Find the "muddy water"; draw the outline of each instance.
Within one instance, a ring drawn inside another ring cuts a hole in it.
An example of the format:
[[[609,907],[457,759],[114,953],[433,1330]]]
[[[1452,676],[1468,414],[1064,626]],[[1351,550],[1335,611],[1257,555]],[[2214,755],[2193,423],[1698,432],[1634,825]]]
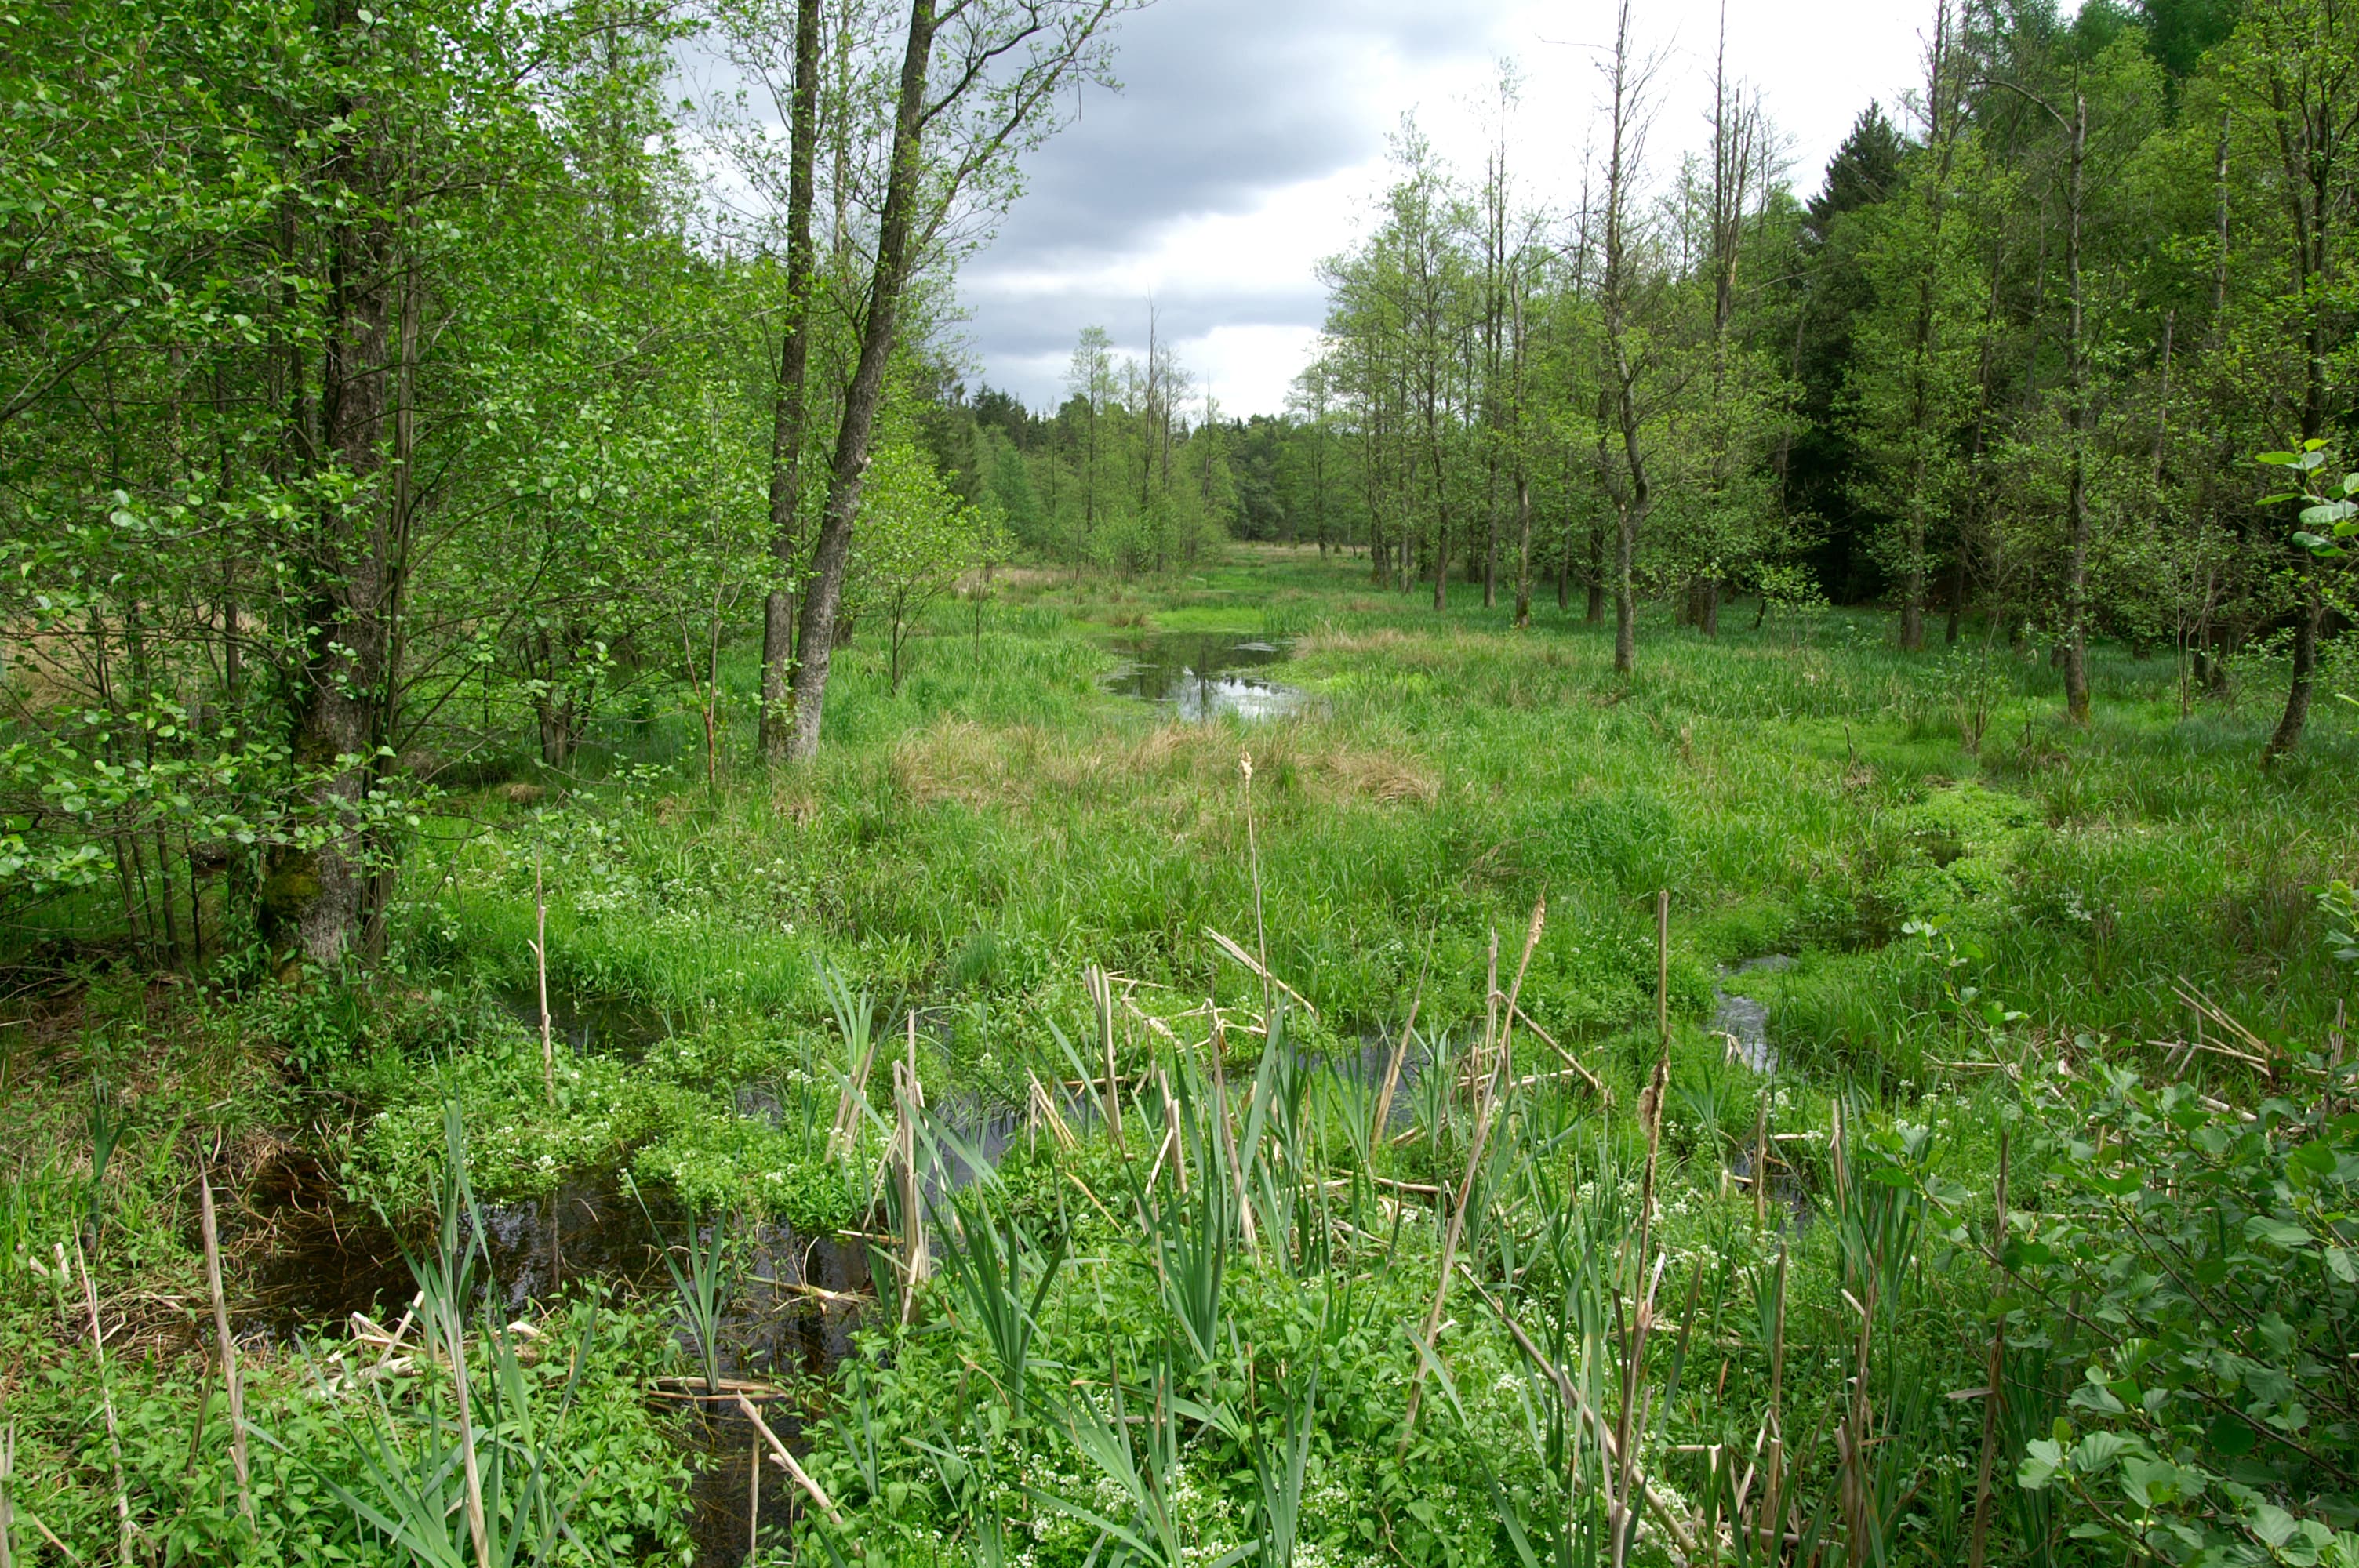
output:
[[[859,1308],[822,1296],[869,1298],[871,1282],[864,1244],[834,1237],[803,1236],[787,1226],[761,1226],[749,1237],[739,1282],[723,1321],[721,1369],[724,1377],[773,1385],[825,1378],[849,1353]],[[273,1220],[277,1245],[255,1270],[254,1303],[242,1332],[283,1339],[306,1331],[336,1335],[355,1311],[390,1325],[406,1310],[415,1288],[398,1238],[374,1217],[332,1203],[306,1204],[332,1191],[321,1173],[296,1172],[285,1178]],[[671,1308],[672,1292],[647,1213],[612,1177],[571,1182],[542,1199],[485,1206],[483,1237],[495,1298],[513,1312],[558,1297],[569,1285],[593,1279],[637,1293],[658,1313]],[[704,1412],[682,1401],[677,1433],[694,1467],[688,1499],[700,1568],[743,1563],[755,1523],[750,1465],[756,1433],[734,1406]],[[758,1523],[765,1546],[784,1544],[795,1500],[776,1465],[763,1474]],[[674,1243],[685,1238],[686,1221],[675,1206],[650,1194],[648,1210]],[[790,1402],[776,1401],[765,1418],[790,1444],[801,1431],[801,1414]],[[694,1366],[693,1344],[682,1331],[683,1365]]]
[[[1308,697],[1303,690],[1257,673],[1288,656],[1283,648],[1273,643],[1238,638],[1235,634],[1169,633],[1121,639],[1113,645],[1126,663],[1108,682],[1112,690],[1169,708],[1184,721],[1201,721],[1230,713],[1249,720],[1287,715],[1299,710]]]

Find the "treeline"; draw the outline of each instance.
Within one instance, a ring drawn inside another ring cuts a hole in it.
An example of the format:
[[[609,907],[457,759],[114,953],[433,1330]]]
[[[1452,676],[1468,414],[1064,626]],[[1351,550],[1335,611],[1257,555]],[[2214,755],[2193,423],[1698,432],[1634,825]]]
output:
[[[1934,0],[1923,81],[1894,114],[1868,107],[1809,200],[1790,192],[1781,138],[1723,57],[1714,70],[1705,145],[1669,160],[1648,145],[1664,69],[1635,35],[1628,5],[1600,70],[1601,119],[1570,204],[1528,202],[1510,155],[1516,81],[1502,79],[1495,144],[1479,179],[1459,177],[1405,121],[1381,222],[1331,266],[1325,350],[1299,383],[1296,442],[1334,443],[1320,502],[1368,552],[1375,579],[1446,600],[1453,569],[1527,618],[1536,584],[1596,621],[1615,614],[1621,667],[1636,659],[1634,604],[1665,596],[1709,632],[1724,599],[1890,600],[1903,647],[1961,636],[1962,620],[2052,646],[2074,718],[2088,712],[2087,640],[2100,633],[2181,653],[2191,687],[2225,681],[2225,654],[2281,647],[2290,680],[2271,756],[2299,741],[2324,637],[2347,622],[2347,582],[2333,557],[2306,548],[2255,457],[2274,449],[2322,467],[2353,424],[2354,222],[2359,207],[2359,10],[2330,0],[2088,0],[2068,22],[2050,0]]]
[[[285,957],[327,962],[377,941],[416,797],[527,744],[561,768],[594,717],[690,695],[712,753],[721,746],[723,644],[762,627],[764,752],[807,757],[817,746],[832,648],[859,622],[891,622],[995,546],[996,521],[947,489],[926,446],[952,265],[1014,192],[1014,157],[1046,133],[1076,79],[1102,75],[1116,0],[718,0],[698,10],[650,0],[574,0],[492,8],[450,0],[375,8],[357,0],[58,0],[0,16],[0,910],[103,896],[153,955],[194,954],[226,923]],[[667,70],[690,39],[745,85],[736,99],[681,109]]]

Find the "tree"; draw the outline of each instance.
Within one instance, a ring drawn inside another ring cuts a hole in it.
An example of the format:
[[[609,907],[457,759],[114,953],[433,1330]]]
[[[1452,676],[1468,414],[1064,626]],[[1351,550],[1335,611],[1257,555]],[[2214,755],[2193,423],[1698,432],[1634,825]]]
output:
[[[889,169],[853,374],[846,387],[822,519],[813,550],[810,584],[799,621],[788,757],[806,761],[817,753],[830,663],[832,631],[842,593],[859,501],[903,297],[919,256],[962,211],[960,202],[1006,186],[1010,156],[1042,130],[1056,93],[1069,79],[1102,75],[1103,30],[1123,0],[955,0],[938,9],[935,0],[912,0],[893,119]],[[940,86],[933,83],[937,42],[947,42]],[[930,168],[924,159],[929,132],[940,155]]]

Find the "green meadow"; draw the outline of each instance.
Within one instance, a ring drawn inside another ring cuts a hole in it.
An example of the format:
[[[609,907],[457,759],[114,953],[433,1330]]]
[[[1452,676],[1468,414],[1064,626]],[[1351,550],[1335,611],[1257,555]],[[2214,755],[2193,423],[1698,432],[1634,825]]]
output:
[[[2347,949],[2329,888],[2351,877],[2359,730],[2338,704],[2291,758],[2258,768],[2277,680],[2262,665],[2185,705],[2175,662],[2098,645],[2089,724],[2065,721],[2059,672],[1971,621],[1954,647],[1903,655],[1875,615],[1723,612],[1716,637],[1647,619],[1635,676],[1614,675],[1610,633],[1543,603],[1523,630],[1462,584],[1447,614],[1369,587],[1359,559],[1239,547],[1212,569],[1158,583],[1017,569],[933,615],[896,690],[880,638],[840,649],[819,762],[773,775],[752,762],[753,657],[730,663],[714,778],[696,714],[611,715],[568,773],[484,766],[415,829],[382,970],[354,984],[247,985],[230,956],[185,986],[97,964],[71,996],[19,998],[0,1040],[0,1315],[20,1561],[380,1562],[464,1560],[1109,1563],[2112,1563],[2183,1537],[2185,1562],[2351,1562],[2359,1451],[2349,1258],[2333,1237],[2359,1126],[2341,1115]],[[1254,674],[1300,694],[1280,717],[1191,719],[1116,689],[1125,644],[1195,636],[1283,648]],[[582,1268],[519,1295],[502,1226],[593,1194],[661,1268]],[[362,1326],[286,1279],[323,1271],[320,1215],[411,1256]],[[223,1302],[241,1325],[243,1428],[212,1363],[198,1166],[223,1193]],[[506,1467],[468,1479],[433,1392],[455,1374],[494,1390]],[[799,1362],[766,1351],[788,1321],[827,1348]],[[818,1242],[857,1278],[817,1283]],[[458,1528],[482,1504],[497,1542]]]

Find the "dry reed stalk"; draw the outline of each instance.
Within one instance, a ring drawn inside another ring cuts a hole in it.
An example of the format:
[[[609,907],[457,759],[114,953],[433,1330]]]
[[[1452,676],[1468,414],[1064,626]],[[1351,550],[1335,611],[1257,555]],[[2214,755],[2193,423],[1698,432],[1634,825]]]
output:
[[[492,1568],[480,1466],[475,1443],[469,1371],[464,1353],[462,1303],[447,1298],[429,1306],[429,1319],[439,1319],[451,1372],[458,1435],[462,1456],[465,1505],[468,1525],[480,1568]]]
[[[232,1428],[232,1457],[239,1492],[240,1510],[251,1530],[255,1524],[251,1487],[242,1380],[235,1345],[226,1310],[217,1233],[215,1207],[208,1173],[201,1172],[200,1180],[201,1233],[208,1287]],[[5,1568],[5,1557],[0,1557],[0,1568]]]
[[[1420,1357],[1413,1379],[1399,1450],[1405,1454],[1419,1414],[1425,1371],[1443,1319],[1449,1288],[1473,1184],[1484,1153],[1500,1092],[1496,1085],[1478,1100],[1476,1124],[1465,1169],[1445,1233],[1444,1248],[1435,1292],[1420,1340],[1429,1355]],[[1512,992],[1517,995],[1545,923],[1545,897],[1535,904]],[[1494,1076],[1503,1073],[1509,1056],[1503,1049],[1497,1055]],[[1513,994],[1508,1011],[1514,1011]]]
[[[2002,1411],[2005,1344],[2005,1314],[1995,1316],[1987,1358],[1983,1430],[1978,1467],[1974,1513],[1970,1541],[1969,1568],[1983,1568],[1985,1557],[1993,1476],[1998,1444],[1998,1422]],[[1995,1296],[2004,1294],[2009,1137],[2004,1127],[2000,1135],[1992,1249],[1992,1273]]]
[[[756,1407],[742,1394],[736,1398],[739,1408],[770,1448],[773,1457],[835,1527],[840,1531],[849,1530],[846,1522],[826,1493],[798,1462],[764,1420]]]
[[[1783,1540],[1789,1500],[1787,1496],[1782,1402],[1788,1256],[1782,1241],[1775,1277],[1769,1396],[1765,1419],[1766,1451],[1764,1498],[1770,1514],[1769,1530],[1772,1543]]]
[[[1389,1114],[1419,1008],[1432,951],[1432,942],[1430,935],[1407,1021],[1389,1059],[1375,1112],[1371,1136],[1379,1139],[1389,1123]]]
[[[1266,994],[1271,987],[1283,993],[1314,1020],[1320,1016],[1316,1008],[1298,991],[1269,971],[1265,964],[1245,950],[1232,939],[1208,925],[1205,932],[1225,954],[1262,981]],[[1267,1015],[1264,1012],[1265,1028]]]
[[[849,1155],[857,1143],[860,1113],[866,1098],[866,1086],[876,1054],[876,1043],[873,1038],[865,1045],[851,1077],[846,1080],[826,1148],[826,1157],[832,1160],[841,1154]]]
[[[757,1440],[749,1447],[749,1493],[747,1563],[757,1561],[759,1551],[761,1445]]]
[[[1766,1227],[1766,1197],[1767,1180],[1767,1126],[1769,1098],[1766,1090],[1761,1097],[1756,1113],[1751,1181],[1755,1227],[1757,1234]]]
[[[1468,1065],[1469,1088],[1479,1095],[1492,1076],[1484,1070],[1499,1044],[1498,1005],[1501,997],[1497,986],[1498,953],[1498,935],[1495,926],[1488,931],[1486,978],[1486,1022],[1483,1050]]]
[[[1077,1147],[1077,1140],[1054,1099],[1038,1077],[1027,1070],[1029,1083],[1027,1114],[1027,1132],[1035,1124],[1045,1123],[1054,1140],[1062,1150],[1069,1152]]]
[[[1093,1006],[1105,1065],[1105,1078],[1103,1103],[1110,1136],[1118,1150],[1125,1144],[1117,1075],[1111,981],[1105,971],[1094,964],[1086,968],[1083,980]]]
[[[1548,1045],[1566,1064],[1567,1067],[1584,1080],[1605,1106],[1610,1107],[1614,1101],[1610,1088],[1517,1005],[1511,1011],[1511,1022],[1519,1022]]]
[[[900,1318],[905,1326],[913,1320],[918,1289],[930,1274],[930,1260],[922,1213],[922,1184],[917,1164],[918,1122],[923,1108],[922,1091],[914,1066],[914,1029],[911,1040],[911,1064],[895,1063],[897,1120],[896,1155],[903,1218]]]
[[[12,1500],[16,1444],[16,1424],[12,1419],[0,1432],[0,1568],[13,1568],[13,1530]]]
[[[75,1262],[82,1287],[108,1443],[119,1529],[119,1545],[123,1563],[129,1568],[134,1557],[134,1534],[117,1419],[106,1374],[103,1337],[95,1292],[77,1233],[74,1245]],[[61,1248],[58,1259],[60,1276],[64,1271]]]
[[[1460,1275],[1495,1314],[1529,1359],[1548,1373],[1569,1412],[1588,1427],[1610,1465],[1618,1465],[1619,1455],[1614,1433],[1561,1368],[1547,1357],[1500,1302],[1462,1261],[1458,1266]],[[1699,1555],[1695,1520],[1682,1520],[1669,1498],[1658,1491],[1651,1481],[1638,1476],[1638,1487],[1680,1552],[1690,1559]]]
[[[536,964],[546,1100],[553,1108],[555,1097],[553,1040],[548,997],[546,953],[546,906],[543,889],[540,852],[535,851],[536,938],[532,945]]]
[[[1174,1171],[1180,1192],[1184,1195],[1190,1191],[1184,1148],[1181,1144],[1180,1108],[1165,1071],[1159,1066],[1157,1071],[1157,1080],[1161,1092],[1168,1129],[1168,1141],[1172,1152]]]

